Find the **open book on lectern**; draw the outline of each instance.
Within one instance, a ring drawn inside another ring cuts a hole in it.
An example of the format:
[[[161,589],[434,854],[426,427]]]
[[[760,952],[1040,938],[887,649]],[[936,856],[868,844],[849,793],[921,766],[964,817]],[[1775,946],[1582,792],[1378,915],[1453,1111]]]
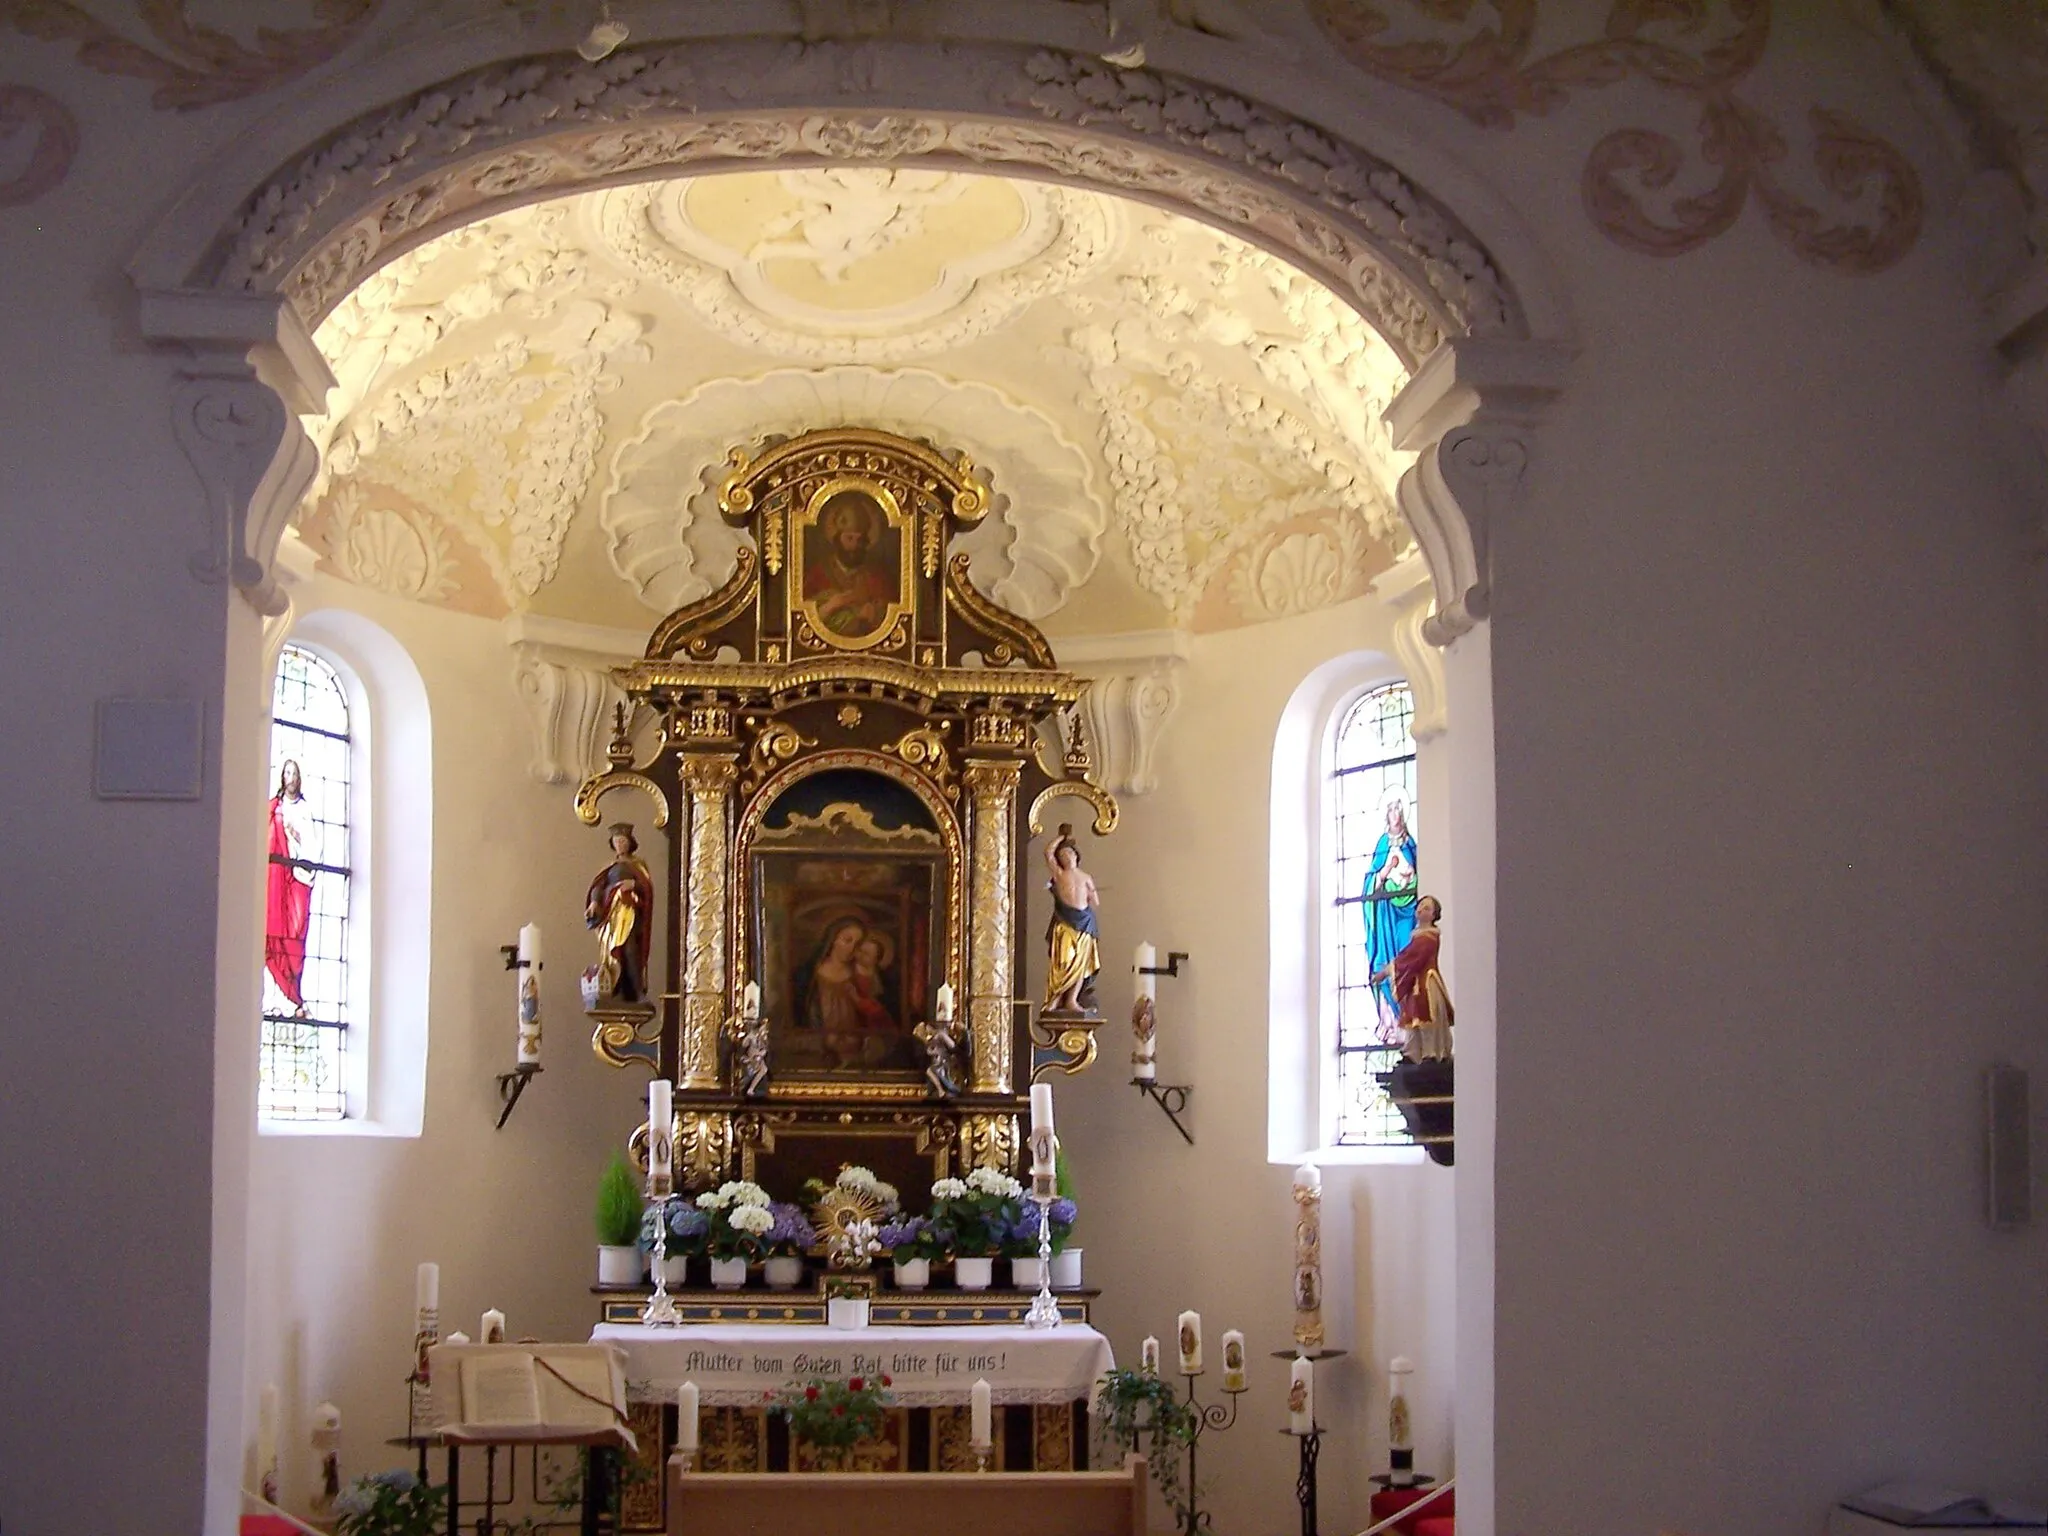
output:
[[[594,1436],[615,1431],[630,1446],[633,1438],[625,1426],[625,1383],[618,1351],[608,1344],[437,1345],[430,1355],[430,1369],[441,1432],[451,1438],[486,1440],[537,1440]]]

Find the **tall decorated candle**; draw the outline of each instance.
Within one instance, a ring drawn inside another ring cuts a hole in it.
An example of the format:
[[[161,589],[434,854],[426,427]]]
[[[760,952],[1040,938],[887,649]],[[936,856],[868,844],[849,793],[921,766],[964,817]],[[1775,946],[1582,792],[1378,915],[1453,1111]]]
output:
[[[1054,1195],[1056,1165],[1052,1089],[1049,1083],[1034,1083],[1030,1090],[1031,1129],[1030,1136],[1034,1195],[1049,1199]]]
[[[978,1379],[971,1388],[970,1403],[970,1443],[976,1449],[986,1449],[992,1445],[992,1391],[987,1379]]]
[[[1141,1370],[1148,1374],[1157,1375],[1160,1367],[1160,1347],[1158,1339],[1154,1336],[1147,1336],[1141,1343]]]
[[[1320,1257],[1321,1174],[1315,1164],[1303,1164],[1295,1171],[1292,1194],[1296,1210],[1294,1234],[1294,1317],[1293,1336],[1297,1348],[1305,1352],[1320,1349],[1324,1343]]]
[[[1222,1334],[1223,1390],[1227,1392],[1240,1392],[1246,1390],[1245,1349],[1244,1334],[1238,1330],[1228,1330]]]
[[[273,1383],[263,1386],[260,1393],[257,1438],[256,1465],[259,1492],[264,1500],[275,1505],[279,1496],[279,1473],[278,1440],[280,1412],[279,1389]]]
[[[1297,1435],[1308,1435],[1314,1431],[1314,1400],[1313,1363],[1305,1357],[1298,1357],[1292,1362],[1287,1403],[1289,1420],[1287,1432]]]
[[[411,1428],[421,1433],[436,1427],[430,1379],[430,1350],[439,1340],[438,1314],[439,1264],[422,1262],[416,1271],[415,1322],[413,1337],[413,1373],[411,1381]]]
[[[1412,1419],[1409,1401],[1409,1380],[1415,1367],[1407,1357],[1396,1356],[1389,1362],[1389,1417],[1390,1487],[1414,1486],[1414,1453]]]
[[[672,1084],[667,1078],[658,1076],[649,1082],[647,1141],[648,1193],[655,1198],[667,1197],[672,1187],[672,1143],[673,1131]]]
[[[695,1453],[699,1443],[700,1391],[695,1381],[685,1381],[677,1388],[677,1429],[674,1449]]]
[[[1177,1321],[1177,1338],[1181,1375],[1201,1374],[1204,1369],[1200,1313],[1188,1309],[1179,1314]]]
[[[1156,1082],[1156,977],[1148,972],[1156,966],[1157,950],[1151,943],[1141,943],[1137,948],[1134,964],[1136,979],[1132,1017],[1134,1036],[1132,1059],[1132,1078],[1138,1082]]]
[[[517,1066],[535,1066],[539,1065],[542,1034],[539,981],[542,964],[541,935],[537,924],[527,923],[519,931],[517,955]]]

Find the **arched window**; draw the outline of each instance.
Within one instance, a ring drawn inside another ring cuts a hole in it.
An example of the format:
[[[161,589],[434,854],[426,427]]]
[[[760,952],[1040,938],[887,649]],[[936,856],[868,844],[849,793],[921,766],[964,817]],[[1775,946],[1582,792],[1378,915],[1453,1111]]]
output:
[[[268,1120],[312,1121],[344,1119],[349,1113],[351,1032],[358,991],[352,971],[352,912],[357,748],[351,729],[349,692],[334,665],[304,646],[286,645],[274,678],[270,757],[262,1023],[259,1069],[259,1115]]]
[[[1382,974],[1413,931],[1417,895],[1416,749],[1410,730],[1414,706],[1408,686],[1396,683],[1369,689],[1336,715],[1330,736],[1325,838],[1330,898],[1325,916],[1324,976],[1334,983],[1335,1029],[1333,1145],[1363,1147],[1409,1146],[1413,1141],[1377,1078],[1397,1061],[1399,1036],[1391,986]]]

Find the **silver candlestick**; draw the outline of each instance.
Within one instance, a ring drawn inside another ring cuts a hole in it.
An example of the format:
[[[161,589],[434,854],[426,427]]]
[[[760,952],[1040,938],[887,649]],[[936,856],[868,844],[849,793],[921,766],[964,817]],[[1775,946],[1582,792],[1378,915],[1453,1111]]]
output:
[[[674,1300],[667,1292],[665,1280],[666,1236],[668,1230],[667,1207],[675,1197],[670,1191],[652,1197],[656,1218],[656,1228],[653,1252],[653,1270],[654,1290],[642,1313],[641,1323],[652,1326],[678,1326],[684,1321]]]
[[[1034,1328],[1050,1328],[1060,1325],[1061,1315],[1050,1285],[1051,1246],[1049,1208],[1054,1197],[1050,1194],[1041,1195],[1035,1189],[1030,1197],[1038,1209],[1040,1285],[1025,1318],[1027,1325]]]

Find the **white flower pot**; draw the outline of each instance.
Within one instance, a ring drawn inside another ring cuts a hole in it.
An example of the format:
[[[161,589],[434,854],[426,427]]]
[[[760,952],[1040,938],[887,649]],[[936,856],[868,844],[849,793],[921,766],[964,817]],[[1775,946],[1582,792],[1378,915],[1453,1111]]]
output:
[[[920,1258],[895,1262],[893,1266],[896,1287],[902,1290],[921,1290],[927,1288],[930,1282],[930,1259]]]
[[[764,1278],[767,1285],[774,1289],[792,1289],[801,1281],[804,1263],[800,1256],[779,1255],[768,1258],[764,1264]]]
[[[1082,1248],[1071,1247],[1053,1255],[1051,1284],[1054,1289],[1079,1289],[1082,1285]]]
[[[992,1285],[994,1261],[992,1257],[960,1257],[955,1259],[955,1276],[958,1287],[964,1290],[986,1290]]]
[[[853,1330],[868,1327],[870,1302],[864,1298],[833,1297],[828,1299],[828,1327],[838,1330]]]
[[[670,1288],[681,1288],[687,1284],[689,1259],[687,1255],[673,1254],[666,1257],[663,1266],[663,1277],[665,1285]]]
[[[713,1257],[710,1261],[711,1284],[717,1289],[738,1289],[745,1286],[747,1275],[747,1261],[742,1258],[722,1259]]]
[[[1037,1291],[1040,1287],[1042,1277],[1040,1260],[1036,1257],[1026,1258],[1010,1258],[1009,1263],[1011,1284],[1014,1289]]]
[[[600,1245],[598,1249],[598,1284],[603,1285],[628,1286],[637,1285],[644,1276],[642,1253],[637,1245]]]

